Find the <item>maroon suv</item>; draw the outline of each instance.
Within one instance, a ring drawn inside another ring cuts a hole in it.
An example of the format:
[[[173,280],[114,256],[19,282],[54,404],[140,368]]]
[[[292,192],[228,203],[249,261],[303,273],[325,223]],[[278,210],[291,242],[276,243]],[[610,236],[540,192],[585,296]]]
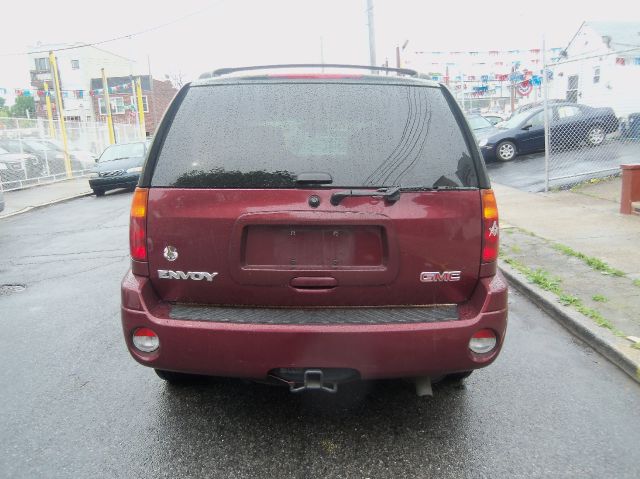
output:
[[[126,343],[133,357],[167,381],[180,381],[192,374],[249,378],[287,383],[292,391],[315,389],[335,391],[339,383],[356,379],[415,378],[419,393],[429,392],[431,381],[448,375],[461,378],[495,360],[503,343],[507,322],[507,285],[496,267],[499,234],[497,209],[484,164],[462,112],[445,86],[426,80],[411,70],[351,73],[365,67],[333,68],[333,73],[315,73],[318,69],[287,66],[264,71],[264,67],[219,70],[183,87],[170,106],[153,141],[132,203],[130,231],[132,266],[122,282],[122,321]]]

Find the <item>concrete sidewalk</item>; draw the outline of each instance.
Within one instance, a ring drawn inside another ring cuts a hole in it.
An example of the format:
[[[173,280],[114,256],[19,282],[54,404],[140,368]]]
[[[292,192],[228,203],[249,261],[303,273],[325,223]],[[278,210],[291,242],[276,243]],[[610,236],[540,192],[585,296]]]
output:
[[[74,179],[55,182],[18,190],[4,192],[5,208],[0,214],[0,219],[22,213],[38,207],[44,206],[80,196],[84,196],[92,193],[87,177],[74,178]]]
[[[564,244],[580,252],[603,260],[615,268],[622,270],[634,279],[640,278],[640,216],[619,214],[620,178],[588,186],[572,191],[564,191],[548,193],[529,193],[493,183],[499,208],[501,224],[513,225],[547,239]]]
[[[568,329],[640,382],[640,226],[640,216],[619,214],[620,177],[607,181],[590,184],[568,191],[545,193],[530,193],[494,184],[501,220],[501,243],[500,266],[512,285],[529,297]]]

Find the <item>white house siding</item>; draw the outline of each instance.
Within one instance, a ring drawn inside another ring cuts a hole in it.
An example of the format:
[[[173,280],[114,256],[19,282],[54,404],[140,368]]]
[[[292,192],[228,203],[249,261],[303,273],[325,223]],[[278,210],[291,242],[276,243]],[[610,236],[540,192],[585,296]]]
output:
[[[633,58],[640,56],[640,51],[623,54],[618,54],[603,41],[602,36],[588,25],[584,25],[578,33],[567,49],[567,57],[562,59],[562,63],[553,67],[553,78],[549,88],[550,98],[561,99],[566,99],[569,85],[569,77],[578,75],[578,103],[596,107],[612,107],[618,117],[625,117],[632,113],[640,113],[640,66],[634,64]],[[616,63],[616,58],[625,58],[626,64],[620,65]],[[595,82],[594,77],[599,67],[599,79]]]

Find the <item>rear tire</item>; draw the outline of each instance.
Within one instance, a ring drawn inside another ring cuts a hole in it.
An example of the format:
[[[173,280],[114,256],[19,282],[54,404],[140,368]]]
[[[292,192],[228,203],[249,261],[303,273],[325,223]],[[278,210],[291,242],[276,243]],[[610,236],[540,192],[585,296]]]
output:
[[[517,150],[515,144],[510,141],[504,141],[499,143],[496,147],[496,158],[499,160],[504,162],[513,160],[517,154]]]
[[[96,196],[97,197],[101,197],[105,195],[105,191],[100,189],[93,189],[94,193]]]
[[[468,377],[472,374],[473,370],[469,371],[467,371],[456,373],[450,374],[446,376],[446,380],[453,381],[458,381],[458,382],[462,381]]]
[[[595,147],[601,145],[604,141],[606,137],[606,134],[602,126],[598,125],[593,125],[589,130],[587,134],[586,141],[587,145],[591,147]]]
[[[197,376],[189,374],[170,371],[155,369],[155,373],[162,379],[170,384],[175,385],[182,385],[187,384],[193,381]]]

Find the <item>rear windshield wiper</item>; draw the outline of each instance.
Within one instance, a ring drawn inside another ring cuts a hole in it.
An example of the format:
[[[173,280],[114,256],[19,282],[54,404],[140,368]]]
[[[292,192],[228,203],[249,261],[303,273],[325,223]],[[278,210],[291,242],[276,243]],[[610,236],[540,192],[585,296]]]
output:
[[[125,157],[120,157],[107,160],[104,160],[99,163],[104,163],[114,161],[116,161],[129,159],[132,157],[128,157],[129,156]]]
[[[430,191],[463,190],[477,190],[479,187],[455,186],[438,186],[426,187],[418,186],[414,187],[408,186],[410,187],[402,187],[401,190],[403,192],[417,192]]]
[[[329,173],[321,172],[305,172],[297,175],[295,180],[296,186],[311,186],[316,185],[331,184],[333,180],[331,175]]]
[[[400,199],[401,187],[387,187],[385,188],[381,188],[374,191],[366,190],[346,190],[333,193],[330,200],[331,204],[335,206],[339,205],[344,198],[351,197],[364,197],[369,196],[379,198],[384,198],[389,203],[394,203]]]

